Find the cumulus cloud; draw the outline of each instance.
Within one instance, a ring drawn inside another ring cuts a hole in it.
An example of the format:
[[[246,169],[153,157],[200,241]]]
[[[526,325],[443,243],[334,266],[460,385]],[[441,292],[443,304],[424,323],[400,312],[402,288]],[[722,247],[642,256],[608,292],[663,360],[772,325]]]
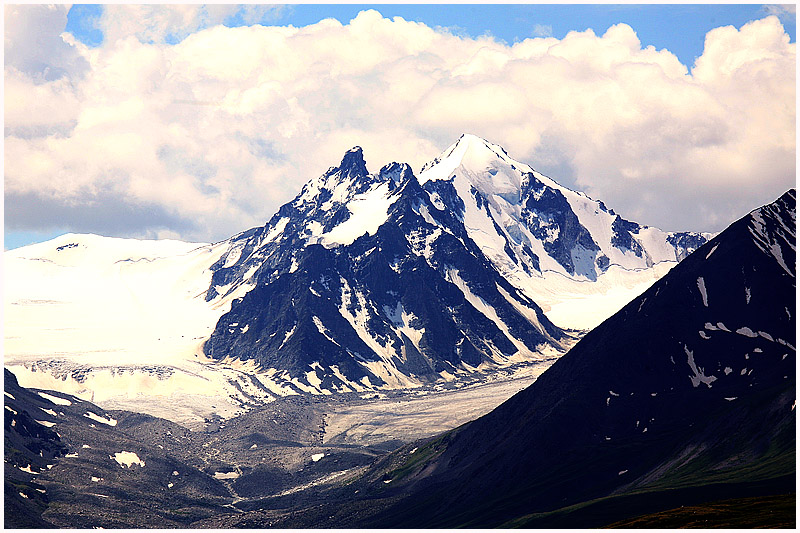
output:
[[[690,71],[670,52],[642,46],[633,29],[621,23],[600,36],[591,31],[573,32],[560,40],[550,37],[528,39],[510,46],[486,36],[474,39],[368,10],[346,25],[330,19],[307,27],[247,26],[232,28],[212,24],[231,16],[231,12],[179,6],[142,18],[124,10],[105,12],[103,46],[87,50],[54,23],[46,25],[66,57],[78,57],[86,65],[81,73],[77,61],[63,63],[66,75],[45,81],[35,70],[6,62],[5,192],[7,226],[36,230],[36,198],[41,198],[40,208],[63,217],[60,228],[71,223],[86,231],[86,213],[112,198],[118,209],[100,211],[96,232],[130,236],[179,235],[184,239],[214,241],[265,221],[306,182],[340,160],[344,150],[361,145],[372,171],[391,161],[407,161],[417,170],[466,131],[505,146],[511,155],[601,200],[628,218],[667,229],[718,230],[760,203],[768,202],[795,183],[795,50],[777,17],[770,16],[738,28],[717,28],[707,35],[704,53]],[[32,39],[24,32],[6,39],[6,55]],[[26,217],[7,206],[9,201],[24,201]],[[112,212],[124,213],[124,224],[111,224]],[[128,10],[155,6],[120,6]]]
[[[4,5],[4,64],[7,72],[10,67],[29,76],[34,83],[44,83],[69,75],[80,75],[88,66],[85,60],[71,43],[62,34],[66,25],[69,6],[61,5]]]

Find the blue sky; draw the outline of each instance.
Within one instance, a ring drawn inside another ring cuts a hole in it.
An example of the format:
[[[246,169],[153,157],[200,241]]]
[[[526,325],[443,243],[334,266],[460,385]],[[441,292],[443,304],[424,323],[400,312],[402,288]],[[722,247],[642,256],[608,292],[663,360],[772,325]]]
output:
[[[298,27],[313,24],[325,18],[335,18],[345,25],[364,9],[375,9],[389,19],[397,16],[433,27],[445,27],[454,32],[476,37],[487,34],[510,44],[532,37],[549,36],[561,39],[570,31],[590,29],[601,35],[611,26],[621,22],[630,25],[636,32],[643,46],[651,45],[659,49],[665,48],[671,51],[689,68],[702,53],[705,35],[711,29],[726,25],[741,26],[749,21],[764,17],[771,10],[763,4],[489,4],[298,4],[285,6],[278,17],[272,14],[261,21],[262,25],[291,25]],[[93,20],[102,14],[102,5],[73,5],[69,13],[67,29],[81,41],[92,46],[101,44],[103,33],[93,25]],[[792,41],[796,41],[795,17],[784,15],[781,19]],[[243,25],[241,15],[225,19],[224,24],[229,27]]]
[[[795,6],[749,4],[605,5],[476,4],[168,5],[21,5],[5,6],[5,106],[4,247],[10,249],[70,232],[139,238],[171,238],[209,243],[263,223],[310,179],[338,162],[345,150],[361,144],[371,171],[391,161],[408,162],[417,171],[465,132],[481,136],[567,186],[601,200],[629,219],[670,231],[718,231],[746,212],[779,196],[795,182],[796,87]],[[330,17],[341,24],[317,24]],[[235,27],[259,25],[243,32]]]

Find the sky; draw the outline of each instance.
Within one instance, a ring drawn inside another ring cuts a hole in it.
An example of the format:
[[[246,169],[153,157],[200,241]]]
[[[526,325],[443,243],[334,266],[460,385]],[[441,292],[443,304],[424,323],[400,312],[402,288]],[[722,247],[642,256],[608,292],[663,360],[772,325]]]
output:
[[[9,249],[70,232],[139,238],[168,238],[211,243],[265,222],[309,180],[338,163],[346,150],[360,144],[371,172],[392,161],[408,162],[416,172],[467,131],[503,146],[509,154],[567,186],[595,197],[628,219],[670,231],[719,231],[751,210],[778,197],[796,182],[796,5],[552,5],[400,4],[304,5],[4,5],[4,248]]]

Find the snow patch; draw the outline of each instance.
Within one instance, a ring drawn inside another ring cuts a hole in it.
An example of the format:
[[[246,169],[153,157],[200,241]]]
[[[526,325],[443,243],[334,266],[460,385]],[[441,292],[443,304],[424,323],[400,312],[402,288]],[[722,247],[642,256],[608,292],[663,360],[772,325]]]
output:
[[[61,405],[66,406],[72,405],[72,401],[58,397],[42,392],[36,392],[39,396],[57,405]]]
[[[315,315],[311,317],[317,328],[319,332],[335,345],[340,346],[339,343],[334,340],[327,329],[323,324],[320,318]]]
[[[116,452],[113,456],[108,456],[113,459],[123,468],[127,466],[129,468],[136,464],[141,467],[145,467],[145,462],[139,458],[137,454],[133,452],[126,451]]]
[[[321,236],[320,242],[327,247],[334,245],[350,245],[359,237],[366,233],[371,236],[375,234],[380,226],[386,221],[389,208],[399,196],[393,195],[389,189],[389,183],[385,182],[371,189],[365,193],[354,197],[347,203],[347,208],[350,212],[350,217],[327,233]]]
[[[54,426],[56,425],[55,422],[46,421],[34,420],[38,423],[44,426],[49,428]]]
[[[742,327],[736,330],[738,334],[753,338],[757,337],[759,335],[754,332],[748,327]]]
[[[306,379],[309,384],[319,390],[322,383],[322,380],[317,376],[316,371],[312,370],[306,373]]]
[[[88,412],[83,415],[92,420],[111,426],[116,426],[117,420],[113,419],[112,417],[104,418],[91,412]]]
[[[235,479],[239,477],[240,475],[239,473],[234,471],[235,472],[215,472],[213,476],[214,478],[219,480],[226,479]]]
[[[703,305],[708,308],[708,298],[705,283],[703,277],[697,277],[697,285],[702,297]]]
[[[687,362],[693,373],[693,375],[688,376],[692,383],[693,387],[698,387],[700,383],[704,383],[711,389],[711,383],[717,379],[714,375],[708,376],[704,375],[703,367],[698,368],[695,363],[693,355],[693,351],[689,350],[685,344],[684,349],[687,356]]]
[[[281,234],[290,220],[289,217],[282,217],[270,231],[264,239],[263,244],[273,241],[279,234]]]
[[[296,329],[297,325],[295,324],[289,331],[285,333],[285,336],[281,344],[278,348],[278,351],[284,346],[289,339],[294,333]]]
[[[311,457],[311,458],[313,462],[317,462],[322,459],[325,455],[324,453],[319,453],[317,454],[313,454]]]

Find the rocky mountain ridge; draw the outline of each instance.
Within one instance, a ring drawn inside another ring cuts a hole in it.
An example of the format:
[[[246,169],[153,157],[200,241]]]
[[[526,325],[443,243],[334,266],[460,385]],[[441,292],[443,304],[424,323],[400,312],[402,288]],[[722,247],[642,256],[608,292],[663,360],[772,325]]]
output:
[[[284,205],[266,226],[235,236],[215,266],[208,300],[246,285],[253,286],[218,323],[204,349],[211,358],[251,360],[265,368],[277,368],[308,386],[329,390],[359,390],[365,385],[400,387],[557,355],[569,347],[571,335],[552,323],[536,301],[534,285],[544,286],[546,273],[582,282],[594,282],[612,266],[628,271],[651,268],[658,262],[677,261],[707,239],[704,234],[669,234],[628,222],[600,203],[565,188],[509,157],[502,148],[467,134],[415,176],[408,165],[392,163],[369,175],[360,147],[347,151],[340,165],[308,183],[293,201]]]
[[[370,174],[360,147],[347,151],[340,164],[311,180],[265,224],[215,244],[125,240],[73,234],[6,253],[6,275],[11,282],[3,300],[6,312],[6,361],[25,385],[68,392],[118,408],[135,408],[191,424],[214,411],[225,418],[286,394],[316,394],[425,386],[432,383],[474,381],[502,371],[549,365],[581,336],[655,281],[710,235],[691,233],[668,233],[624,220],[605,205],[569,189],[508,156],[501,147],[466,134],[416,175],[407,164],[391,163]],[[153,389],[168,392],[174,400],[168,406],[151,397]]]

